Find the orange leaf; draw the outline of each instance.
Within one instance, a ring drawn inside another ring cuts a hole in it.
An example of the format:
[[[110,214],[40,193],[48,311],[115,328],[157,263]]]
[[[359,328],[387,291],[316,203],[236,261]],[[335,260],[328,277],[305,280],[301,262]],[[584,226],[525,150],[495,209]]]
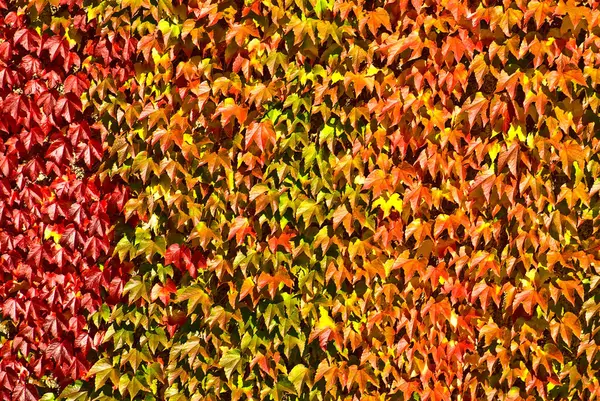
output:
[[[498,158],[498,172],[500,173],[504,167],[504,166],[508,164],[509,170],[516,178],[517,174],[517,170],[519,150],[520,146],[516,140],[509,148],[501,152]]]
[[[255,143],[261,151],[265,152],[265,148],[268,143],[275,145],[276,141],[276,135],[273,126],[272,122],[269,120],[261,122],[255,122],[251,123],[246,132],[246,149],[248,149],[252,143]]]

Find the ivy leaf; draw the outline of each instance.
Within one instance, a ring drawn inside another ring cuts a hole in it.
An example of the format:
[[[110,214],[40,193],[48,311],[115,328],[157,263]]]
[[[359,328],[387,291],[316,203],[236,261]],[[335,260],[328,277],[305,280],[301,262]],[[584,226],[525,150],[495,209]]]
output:
[[[290,372],[288,376],[289,380],[294,386],[298,395],[302,395],[302,388],[303,386],[309,378],[309,369],[303,365],[299,364],[294,367]]]
[[[508,164],[509,169],[512,174],[517,178],[517,170],[519,151],[520,147],[518,141],[515,141],[509,148],[504,151],[500,153],[498,160],[498,171],[500,172],[504,167],[504,166]]]
[[[255,122],[251,123],[246,132],[246,149],[248,149],[252,143],[255,143],[263,153],[268,143],[275,145],[276,141],[276,135],[273,126],[272,122],[270,120],[266,120],[262,122]]]
[[[109,378],[113,384],[113,385],[117,385],[119,381],[119,371],[115,369],[108,359],[104,358],[96,362],[92,367],[87,373],[88,377],[95,377],[95,390],[99,390]]]
[[[225,351],[223,355],[219,361],[219,365],[224,369],[226,377],[229,381],[234,371],[241,373],[242,361],[242,357],[240,351],[236,349],[230,349]]]

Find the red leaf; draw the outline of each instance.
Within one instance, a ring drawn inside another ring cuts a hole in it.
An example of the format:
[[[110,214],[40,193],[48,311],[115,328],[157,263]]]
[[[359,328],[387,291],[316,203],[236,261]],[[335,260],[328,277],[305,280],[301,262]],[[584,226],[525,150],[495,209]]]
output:
[[[13,298],[8,298],[8,299],[4,301],[4,303],[2,307],[3,314],[5,317],[7,316],[11,318],[12,320],[16,322],[19,313],[20,307],[16,300]]]
[[[63,138],[57,140],[52,142],[46,153],[45,157],[53,161],[57,164],[61,164],[65,158],[70,160],[71,156],[70,146],[65,142]]]
[[[464,106],[463,109],[468,115],[469,124],[472,126],[477,118],[481,115],[484,108],[489,102],[482,94],[478,92],[476,96],[469,104]],[[482,117],[482,121],[485,122],[487,118],[484,114]]]
[[[43,49],[49,50],[50,60],[53,61],[60,55],[64,59],[66,58],[68,53],[69,48],[68,41],[64,40],[58,36],[51,36],[44,42]]]
[[[39,46],[41,42],[41,38],[37,32],[34,29],[24,28],[15,32],[13,38],[13,43],[16,45],[20,45],[26,50],[30,52],[34,52]]]
[[[40,398],[37,390],[34,385],[30,384],[23,384],[22,382],[18,382],[18,384],[14,386],[14,391],[12,397],[12,401],[36,401]]]
[[[96,261],[101,254],[108,254],[110,248],[109,243],[107,239],[102,239],[95,237],[90,237],[86,243],[84,247],[84,254],[91,256]]]
[[[151,291],[151,300],[154,301],[158,298],[167,306],[170,300],[170,295],[176,292],[177,288],[173,280],[169,278],[164,286],[159,283],[155,284]]]
[[[192,262],[192,258],[190,249],[185,246],[181,246],[178,244],[173,244],[166,250],[165,257],[165,264],[168,265],[173,264],[177,268],[182,271],[188,269],[188,267]]]
[[[81,111],[81,102],[79,98],[73,93],[68,93],[64,96],[60,97],[56,104],[56,108],[54,112],[55,116],[64,118],[68,122],[73,122],[78,111]]]
[[[78,152],[77,156],[83,160],[88,168],[92,168],[92,165],[97,161],[101,161],[104,151],[100,142],[94,139],[93,139],[86,142],[80,143],[78,147]]]
[[[83,93],[89,88],[89,82],[86,77],[83,73],[79,73],[75,75],[71,75],[67,77],[64,83],[64,88],[65,92],[70,92],[74,93],[78,98]]]
[[[70,364],[73,358],[71,345],[65,341],[55,342],[49,345],[46,349],[46,356],[52,358],[56,362],[60,364],[64,362]]]

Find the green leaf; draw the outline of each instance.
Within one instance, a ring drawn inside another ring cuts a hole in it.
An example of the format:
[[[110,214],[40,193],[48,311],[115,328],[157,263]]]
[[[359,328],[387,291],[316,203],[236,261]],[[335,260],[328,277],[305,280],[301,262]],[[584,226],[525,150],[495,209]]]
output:
[[[228,380],[230,379],[232,375],[234,370],[240,372],[242,364],[242,357],[240,351],[236,349],[230,349],[224,353],[222,357],[219,361],[219,366],[225,369],[225,374]]]
[[[118,254],[120,261],[123,261],[127,259],[129,254],[129,259],[132,259],[136,252],[135,247],[131,244],[126,236],[123,236],[119,241],[115,247],[114,254]]]
[[[330,11],[333,9],[333,5],[331,1],[329,0],[317,0],[314,9],[316,13],[319,18],[322,18],[324,12],[326,11]]]
[[[107,358],[103,358],[95,363],[92,367],[88,373],[88,377],[95,376],[95,390],[97,390],[103,386],[109,378],[115,386],[119,381],[118,370],[114,368]]]
[[[315,211],[316,202],[311,199],[306,199],[301,202],[296,211],[296,219],[301,215],[304,221],[306,227],[310,224],[310,219]]]
[[[308,378],[309,370],[306,366],[301,364],[295,366],[290,372],[288,376],[289,380],[294,386],[298,395],[300,395],[303,386]]]
[[[201,287],[197,286],[191,286],[178,290],[177,295],[175,302],[179,303],[188,300],[187,309],[188,315],[194,312],[195,308],[199,303],[201,305],[205,314],[209,313],[211,304],[211,300],[209,296]]]
[[[133,376],[129,383],[127,387],[127,392],[128,390],[131,399],[133,400],[139,391],[140,392],[141,390],[148,391],[150,390],[135,376]]]
[[[68,386],[63,390],[59,396],[60,400],[71,401],[82,401],[89,400],[89,392],[81,390],[82,382],[79,380],[74,383]]]
[[[150,302],[149,296],[148,295],[149,285],[143,281],[140,277],[132,277],[128,283],[125,286],[123,290],[123,295],[129,294],[129,303],[131,304],[138,300],[141,297],[147,301]]]

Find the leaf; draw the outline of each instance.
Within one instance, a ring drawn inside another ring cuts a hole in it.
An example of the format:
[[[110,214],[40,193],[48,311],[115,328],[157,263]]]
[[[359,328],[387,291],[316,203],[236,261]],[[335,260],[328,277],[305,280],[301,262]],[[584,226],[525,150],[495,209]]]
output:
[[[13,35],[13,43],[20,45],[26,50],[30,52],[34,53],[40,45],[41,41],[40,35],[33,29],[27,28],[23,28],[16,31]]]
[[[82,111],[81,100],[72,92],[60,97],[56,103],[54,115],[58,117],[63,118],[68,122],[73,122],[78,112]]]
[[[289,373],[288,378],[295,388],[298,395],[302,395],[302,388],[303,386],[309,378],[309,369],[303,365],[299,364],[294,367]]]
[[[458,36],[448,36],[446,39],[442,48],[442,55],[447,56],[451,51],[454,56],[456,63],[460,63],[460,61],[465,53],[466,49],[465,45],[462,39]]]
[[[498,159],[498,169],[499,173],[508,163],[509,171],[517,178],[517,171],[519,151],[520,146],[518,142],[519,141],[515,141],[509,148],[501,152]]]
[[[580,338],[582,333],[582,327],[578,317],[574,314],[571,312],[566,312],[562,319],[562,323],[569,328],[576,338]]]
[[[496,178],[495,174],[492,170],[488,170],[480,174],[479,173],[473,182],[470,187],[469,192],[472,192],[479,188],[481,188],[487,201],[489,202],[491,191],[495,182]]]
[[[224,368],[225,374],[227,379],[230,379],[234,371],[241,372],[242,362],[242,357],[240,351],[236,349],[230,349],[225,352],[219,361],[219,366]]]
[[[221,115],[221,124],[226,125],[231,121],[232,117],[235,117],[239,124],[244,124],[247,116],[248,110],[247,108],[237,105],[232,98],[227,98],[218,106],[214,115],[215,118]]]
[[[64,88],[65,92],[70,92],[74,93],[78,98],[82,93],[86,92],[89,87],[89,81],[83,73],[79,73],[74,75],[69,75],[65,80],[64,84]]]
[[[325,11],[331,11],[333,7],[333,3],[332,0],[316,0],[314,7],[315,12],[318,18],[322,18]]]
[[[480,92],[477,92],[476,97],[463,107],[463,111],[467,113],[469,123],[472,127],[477,118],[482,114],[482,110],[490,103]]]
[[[305,227],[309,225],[312,216],[315,211],[317,204],[314,200],[310,199],[304,199],[300,204],[296,210],[296,217],[302,217],[304,221]]]
[[[352,215],[348,211],[345,205],[340,205],[336,210],[333,215],[333,229],[336,230],[340,223],[343,223],[345,229],[348,233],[352,233]]]
[[[369,12],[366,18],[360,21],[359,26],[363,26],[366,24],[368,27],[370,32],[375,36],[377,36],[378,31],[381,26],[385,27],[388,31],[392,31],[392,25],[391,27],[390,17],[388,13],[385,9],[379,7],[373,11]]]
[[[38,392],[34,385],[27,383],[28,384],[18,383],[13,389],[14,393],[13,394],[13,400],[24,401],[38,401],[39,397]]]
[[[248,219],[240,216],[235,218],[235,219],[230,228],[228,236],[228,241],[235,237],[239,245],[243,240],[248,231],[249,223]]]
[[[272,122],[270,120],[266,120],[262,122],[254,122],[247,128],[245,137],[246,141],[246,149],[248,149],[254,142],[263,153],[268,143],[275,145],[276,141],[276,135],[273,126]]]
[[[49,345],[46,349],[46,355],[52,358],[56,363],[60,364],[65,363],[70,364],[72,360],[73,356],[72,352],[72,348],[69,344],[64,341],[60,342],[54,342]]]
[[[169,304],[171,294],[174,294],[177,290],[176,286],[172,279],[168,278],[166,284],[162,285],[158,283],[155,284],[152,289],[150,295],[150,300],[154,301],[159,298],[165,306]]]
[[[68,42],[64,39],[57,35],[55,36],[51,36],[47,39],[45,41],[43,45],[43,49],[48,50],[51,61],[55,61],[58,56],[62,56],[63,60],[67,58],[69,47]]]
[[[188,315],[194,312],[197,305],[200,304],[203,309],[205,314],[208,314],[209,309],[211,305],[211,299],[209,295],[201,288],[197,286],[190,286],[178,290],[175,302],[179,303],[184,301],[188,301],[187,307]]]
[[[190,249],[184,245],[174,244],[171,244],[165,253],[165,264],[168,265],[172,264],[178,269],[183,271],[187,270],[192,263],[192,257]]]
[[[109,378],[113,384],[113,385],[117,385],[119,381],[119,371],[115,369],[108,359],[102,358],[96,362],[88,372],[87,375],[89,377],[95,377],[95,390],[99,390]]]

